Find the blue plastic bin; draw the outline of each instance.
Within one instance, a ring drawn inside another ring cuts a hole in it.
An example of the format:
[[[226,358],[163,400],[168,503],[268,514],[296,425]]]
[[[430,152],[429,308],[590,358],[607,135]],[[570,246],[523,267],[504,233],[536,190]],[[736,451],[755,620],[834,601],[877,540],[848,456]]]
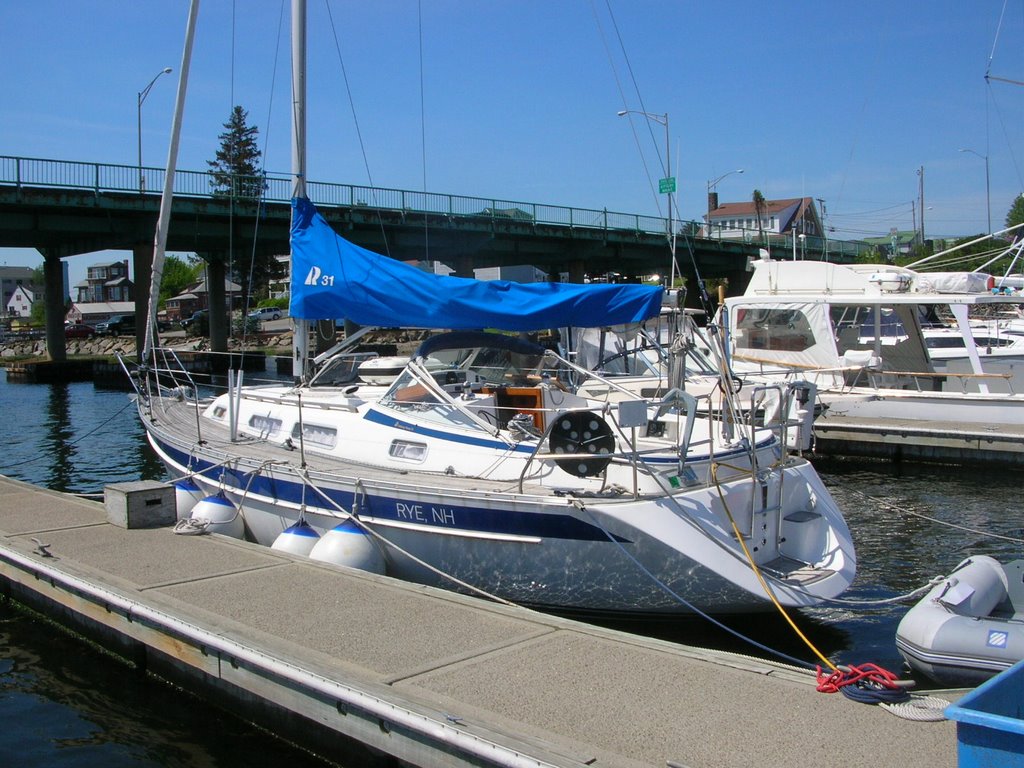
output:
[[[958,768],[1022,768],[1024,764],[1024,673],[1023,660],[973,690],[945,709],[945,716],[957,722]]]

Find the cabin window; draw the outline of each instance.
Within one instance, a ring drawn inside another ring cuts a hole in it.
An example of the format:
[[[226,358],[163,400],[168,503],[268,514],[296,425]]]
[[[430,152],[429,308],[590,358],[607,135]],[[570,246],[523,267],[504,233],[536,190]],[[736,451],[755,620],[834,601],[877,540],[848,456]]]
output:
[[[944,336],[938,337],[930,336],[925,338],[926,346],[931,349],[958,348],[962,349],[966,346],[965,341],[962,337],[948,336]]]
[[[813,346],[815,342],[812,328],[803,312],[799,309],[785,308],[741,308],[738,312],[734,333],[736,350],[759,350],[803,351]]]
[[[219,419],[223,418],[226,412],[226,408],[223,406],[216,406],[213,411],[213,418]]]
[[[421,462],[425,459],[427,452],[427,448],[426,444],[402,440],[394,440],[389,449],[389,455],[393,458],[405,460],[412,462]]]
[[[865,345],[874,345],[878,336],[878,342],[884,346],[893,346],[907,340],[908,332],[898,313],[892,307],[881,307],[849,305],[833,305],[830,310],[831,319],[837,342],[837,347],[840,355],[848,349],[861,348]]]
[[[269,438],[274,436],[280,431],[282,424],[282,420],[267,416],[257,415],[253,415],[248,422],[249,427],[259,433],[260,437],[265,438]]]
[[[300,433],[300,424],[295,424],[292,430],[292,438],[296,440],[301,438],[304,442],[327,448],[334,448],[337,443],[337,437],[338,433],[336,428],[303,422]]]

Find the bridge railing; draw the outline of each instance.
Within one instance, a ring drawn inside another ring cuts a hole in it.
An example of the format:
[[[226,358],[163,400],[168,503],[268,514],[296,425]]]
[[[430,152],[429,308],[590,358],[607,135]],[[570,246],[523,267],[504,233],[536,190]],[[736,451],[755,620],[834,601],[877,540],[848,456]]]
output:
[[[668,226],[665,218],[598,209],[585,209],[495,198],[485,198],[355,185],[308,181],[306,194],[318,205],[466,218],[486,218],[501,221],[605,230],[628,231],[649,235],[665,234]],[[154,194],[162,192],[166,171],[158,168],[8,156],[0,156],[0,184],[37,187],[88,189],[96,193],[107,192]],[[236,199],[261,199],[268,202],[289,202],[293,184],[290,174],[268,173],[253,177],[220,178],[210,171],[177,170],[172,191],[176,197],[227,197],[233,188]],[[678,234],[754,244],[761,237],[756,230],[724,229],[693,221],[675,221],[674,228]],[[868,246],[861,243],[808,237],[798,248],[798,254],[820,258],[825,253],[841,258],[856,256]],[[784,257],[792,246],[792,235],[770,235],[773,254],[776,258]]]
[[[340,206],[458,217],[484,217],[500,220],[603,229],[628,230],[646,234],[663,234],[666,230],[665,218],[596,209],[585,209],[494,198],[484,198],[345,184],[308,181],[306,194],[320,206]],[[85,189],[96,192],[157,193],[162,191],[166,173],[164,169],[157,168],[7,156],[0,156],[0,183],[21,186]],[[262,189],[262,200],[273,202],[288,202],[291,196],[292,180],[289,174],[268,173],[257,177],[235,177],[225,183],[233,184],[236,198],[257,198]],[[212,172],[177,170],[174,177],[173,194],[178,197],[205,197],[228,196],[232,188],[218,185],[218,180]]]

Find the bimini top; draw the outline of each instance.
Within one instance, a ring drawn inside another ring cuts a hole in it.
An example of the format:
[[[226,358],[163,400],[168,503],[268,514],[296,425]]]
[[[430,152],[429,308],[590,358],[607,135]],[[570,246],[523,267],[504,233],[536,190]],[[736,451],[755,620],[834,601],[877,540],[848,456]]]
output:
[[[294,198],[291,236],[292,266],[290,316],[307,320],[344,318],[362,325],[397,327],[526,331],[565,327],[593,327],[641,322],[659,314],[663,290],[659,287],[630,284],[517,283],[504,280],[485,281],[436,275],[354,245],[336,234],[308,199]]]

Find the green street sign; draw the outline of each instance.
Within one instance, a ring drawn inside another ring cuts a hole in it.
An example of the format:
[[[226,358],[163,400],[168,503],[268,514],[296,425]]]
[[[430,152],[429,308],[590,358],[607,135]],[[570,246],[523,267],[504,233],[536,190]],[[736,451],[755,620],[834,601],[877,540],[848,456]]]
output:
[[[659,180],[659,193],[665,194],[674,193],[676,190],[676,181],[675,177],[669,177],[667,178],[663,178]]]

